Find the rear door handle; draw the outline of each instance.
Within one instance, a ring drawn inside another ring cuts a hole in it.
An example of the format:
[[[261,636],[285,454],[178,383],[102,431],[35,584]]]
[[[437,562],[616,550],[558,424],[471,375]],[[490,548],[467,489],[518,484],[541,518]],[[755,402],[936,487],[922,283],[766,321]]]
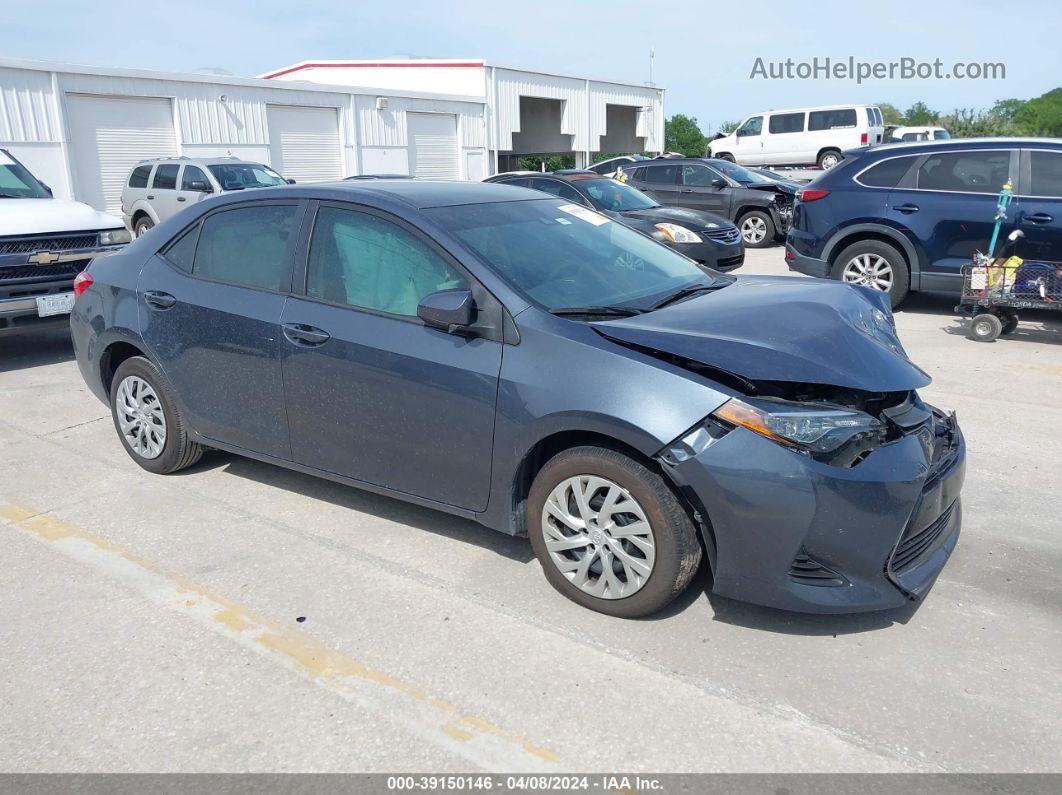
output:
[[[299,346],[306,346],[313,347],[321,345],[330,339],[330,334],[322,329],[307,324],[291,323],[283,324],[283,331],[286,338],[292,343]]]
[[[182,196],[178,196],[177,199],[178,202],[185,202],[186,200],[186,198]]]
[[[170,294],[159,291],[148,291],[144,293],[144,299],[147,304],[153,308],[162,310],[171,308],[177,303],[177,299]]]
[[[1023,215],[1022,220],[1035,224],[1047,224],[1053,222],[1054,217],[1046,213],[1036,213],[1029,215]]]
[[[905,203],[900,205],[894,206],[893,209],[899,212],[906,214],[914,213],[919,211],[919,207],[917,205],[910,203]]]
[[[145,197],[149,200],[153,200],[155,198],[154,195],[147,195],[147,197]]]

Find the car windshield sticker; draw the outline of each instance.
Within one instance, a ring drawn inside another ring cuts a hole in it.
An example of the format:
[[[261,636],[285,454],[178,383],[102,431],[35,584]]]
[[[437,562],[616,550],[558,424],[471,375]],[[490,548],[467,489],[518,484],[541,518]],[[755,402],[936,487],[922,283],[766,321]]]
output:
[[[569,214],[596,226],[603,225],[611,220],[598,213],[576,204],[566,204],[558,207],[557,209]]]

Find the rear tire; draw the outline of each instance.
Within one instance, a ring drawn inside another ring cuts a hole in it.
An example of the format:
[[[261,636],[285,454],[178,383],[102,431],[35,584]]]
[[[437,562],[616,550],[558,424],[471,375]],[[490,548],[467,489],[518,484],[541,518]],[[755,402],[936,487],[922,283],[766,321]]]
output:
[[[1018,313],[1012,310],[1008,310],[1002,317],[1002,324],[1001,335],[1008,335],[1017,329],[1019,321],[1019,317]]]
[[[189,438],[182,418],[173,398],[173,390],[159,369],[145,357],[137,356],[125,360],[118,368],[112,381],[110,400],[114,425],[124,448],[131,458],[144,469],[156,474],[169,474],[191,466],[199,460],[203,452],[203,447]]]
[[[1002,333],[1003,327],[1003,323],[996,315],[987,312],[973,316],[970,322],[968,337],[973,340],[981,342],[992,342]]]
[[[144,216],[137,221],[134,226],[134,237],[138,238],[154,227],[154,224],[149,217]]]
[[[825,150],[819,154],[817,161],[818,168],[822,170],[827,170],[837,165],[843,157],[838,150],[830,150]]]
[[[891,305],[895,309],[906,296],[909,290],[909,274],[906,262],[898,249],[886,243],[872,239],[849,244],[836,258],[831,273],[831,277],[842,282],[857,284],[889,294]]]
[[[609,615],[626,618],[643,617],[659,611],[686,589],[700,565],[702,552],[696,529],[684,508],[660,474],[617,450],[594,446],[583,446],[564,451],[546,463],[534,480],[528,498],[528,534],[547,580],[563,595],[585,607]]]
[[[745,246],[749,248],[765,248],[775,244],[776,228],[774,222],[769,213],[758,210],[753,210],[742,215],[737,222]]]

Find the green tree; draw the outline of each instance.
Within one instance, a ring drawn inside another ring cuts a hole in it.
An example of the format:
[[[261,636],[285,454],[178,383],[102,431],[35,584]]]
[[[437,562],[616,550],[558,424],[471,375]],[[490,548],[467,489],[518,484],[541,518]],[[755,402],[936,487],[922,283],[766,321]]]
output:
[[[878,102],[877,106],[881,112],[885,126],[901,126],[903,123],[903,115],[899,109],[893,104],[885,102]]]
[[[1027,104],[1026,100],[1011,98],[1013,99],[998,100],[988,112],[988,115],[1007,124],[1012,124],[1015,116],[1019,110]]]
[[[691,157],[702,157],[706,154],[708,140],[699,127],[696,118],[677,114],[665,121],[665,149],[669,151],[678,152]]]
[[[528,155],[520,158],[519,163],[520,170],[538,171],[542,170],[542,164],[545,163],[545,171],[553,171],[561,169],[575,168],[575,159],[574,155],[558,155],[554,156],[542,155]]]
[[[728,135],[736,129],[740,123],[740,120],[729,120],[721,123],[716,128],[717,132]]]
[[[993,114],[992,110],[987,111],[976,109],[970,109],[960,108],[938,119],[938,124],[948,130],[951,135],[956,138],[1001,136],[1013,134],[1013,125],[1002,116]]]
[[[903,115],[903,125],[910,126],[935,125],[940,114],[932,110],[923,102],[919,101],[910,106]]]
[[[1029,101],[1014,112],[1013,121],[1016,127],[1021,134],[1033,136],[1056,137],[1062,136],[1062,88],[1057,88]]]

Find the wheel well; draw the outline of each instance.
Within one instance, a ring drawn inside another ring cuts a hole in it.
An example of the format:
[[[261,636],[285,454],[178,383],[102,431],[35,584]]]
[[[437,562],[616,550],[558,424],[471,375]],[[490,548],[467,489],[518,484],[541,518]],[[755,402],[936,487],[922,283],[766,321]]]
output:
[[[705,542],[710,564],[714,566],[716,542],[709,518],[697,499],[678,486],[663,470],[659,463],[626,443],[600,433],[580,431],[567,431],[553,434],[541,440],[532,447],[521,462],[514,477],[511,520],[515,534],[522,534],[526,528],[527,500],[534,478],[546,463],[561,452],[579,446],[592,445],[612,449],[627,455],[663,477],[664,481],[678,497]]]
[[[116,371],[124,361],[135,356],[144,356],[143,351],[128,342],[115,342],[106,348],[100,359],[100,371],[101,381],[107,393],[110,394],[112,382]]]
[[[753,206],[745,206],[740,208],[734,215],[735,223],[740,223],[741,219],[750,212],[757,211],[763,213],[769,217],[773,216],[771,215],[770,208],[752,205]]]
[[[840,149],[836,147],[824,147],[820,149],[816,156],[815,162],[817,163],[819,159],[824,153],[829,152],[835,152],[839,154],[842,153]]]
[[[911,264],[904,247],[889,236],[883,233],[865,232],[855,232],[843,238],[836,243],[831,250],[829,260],[831,267],[836,264],[837,259],[842,251],[852,244],[869,240],[877,241],[890,246],[899,252],[907,268],[909,277],[911,273]]]
[[[138,210],[134,212],[131,221],[131,225],[135,228],[136,223],[142,218],[148,218],[150,221],[150,216],[146,211],[142,210]]]

